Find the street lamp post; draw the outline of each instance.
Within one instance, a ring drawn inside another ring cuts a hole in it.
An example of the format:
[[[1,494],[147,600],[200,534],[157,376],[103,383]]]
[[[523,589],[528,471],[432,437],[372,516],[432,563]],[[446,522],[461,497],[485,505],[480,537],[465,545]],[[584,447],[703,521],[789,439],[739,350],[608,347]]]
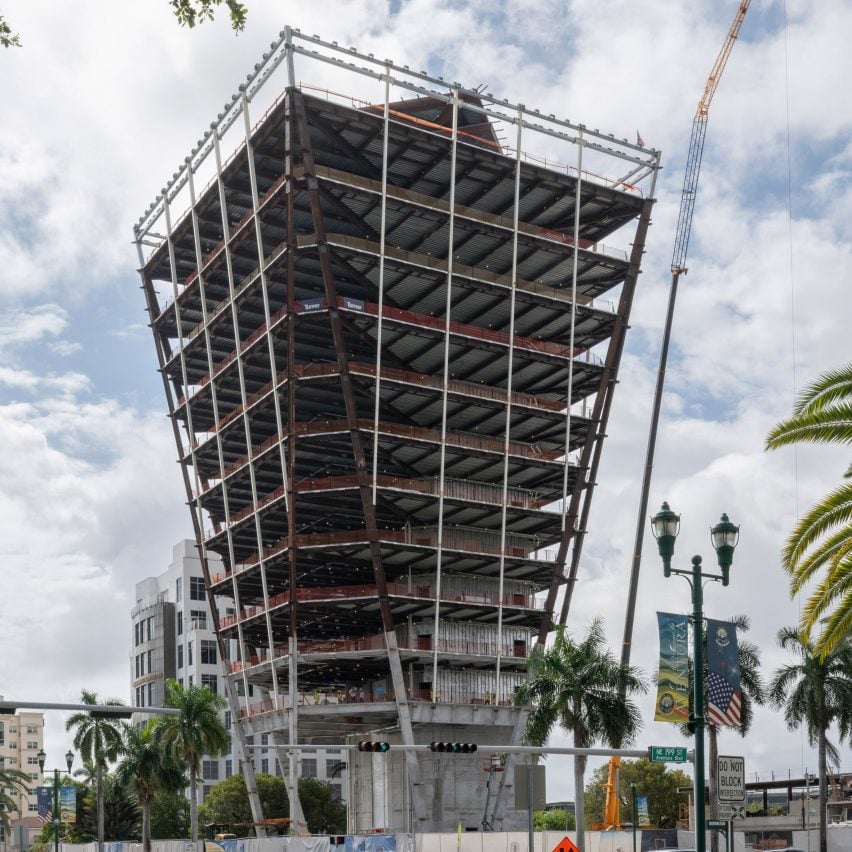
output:
[[[677,573],[687,578],[692,590],[694,641],[693,711],[690,717],[695,739],[694,788],[696,851],[706,852],[705,781],[704,752],[704,682],[703,579],[720,580],[723,586],[728,585],[733,553],[738,541],[739,528],[731,523],[727,515],[723,514],[718,524],[711,529],[711,539],[721,571],[720,575],[703,573],[701,555],[692,556],[692,570],[675,569],[671,567],[675,541],[680,527],[680,517],[664,502],[660,510],[651,520],[653,533],[658,543],[659,554],[663,562],[665,578]]]
[[[61,826],[60,803],[60,769],[54,769],[54,778],[53,793],[54,803],[53,814],[54,842],[55,852],[59,852],[59,838]],[[46,755],[43,749],[38,752],[37,757],[40,770],[43,775]],[[65,755],[68,773],[70,773],[73,762],[73,752],[69,750]]]

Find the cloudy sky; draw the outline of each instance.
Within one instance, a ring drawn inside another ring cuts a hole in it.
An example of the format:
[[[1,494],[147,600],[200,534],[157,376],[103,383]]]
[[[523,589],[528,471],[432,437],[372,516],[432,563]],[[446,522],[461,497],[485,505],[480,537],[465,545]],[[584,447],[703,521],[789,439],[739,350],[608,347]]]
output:
[[[1,1],[0,8],[24,45],[0,54],[0,524],[0,691],[8,698],[72,702],[82,687],[129,701],[129,617],[135,581],[166,569],[174,542],[192,533],[130,241],[133,224],[285,24],[418,68],[584,123],[662,149],[664,167],[575,597],[570,630],[581,633],[595,615],[604,618],[613,649],[619,652],[646,440],[684,164],[695,107],[738,0],[672,3],[667,0],[353,0],[349,2],[249,0],[249,26],[235,37],[225,17],[192,31],[179,28],[166,0]],[[711,110],[689,265],[679,293],[651,496],[652,513],[665,498],[683,517],[676,557],[685,568],[693,552],[712,558],[708,530],[724,510],[743,528],[729,587],[707,586],[704,609],[711,618],[747,613],[768,674],[784,661],[773,640],[779,627],[796,623],[800,601],[791,599],[776,556],[796,516],[839,481],[849,454],[824,448],[763,454],[768,428],[789,411],[794,393],[817,374],[849,360],[852,118],[845,95],[852,72],[850,0],[754,0]],[[745,755],[748,779],[815,769],[815,753],[772,710],[759,710],[755,729],[745,741],[728,732],[719,740],[722,753]],[[650,674],[656,665],[655,610],[689,611],[689,588],[678,578],[663,580],[653,540],[647,535],[631,660]],[[640,745],[682,743],[674,728],[652,721],[654,698],[646,696]],[[569,763],[549,761],[548,798],[573,797]],[[46,742],[49,762],[69,747],[58,714],[50,714]],[[852,771],[852,755],[842,748],[843,769]]]

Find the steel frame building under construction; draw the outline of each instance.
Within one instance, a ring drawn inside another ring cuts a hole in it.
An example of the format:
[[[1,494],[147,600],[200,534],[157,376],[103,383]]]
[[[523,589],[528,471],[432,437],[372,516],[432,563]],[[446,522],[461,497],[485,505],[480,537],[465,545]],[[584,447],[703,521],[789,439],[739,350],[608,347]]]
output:
[[[525,715],[511,703],[531,651],[567,613],[652,206],[658,152],[298,32],[287,28],[134,228],[142,280],[200,551],[221,554],[226,573],[207,577],[208,594],[233,598],[232,615],[213,610],[241,747],[249,734],[270,734],[289,781],[299,776],[299,744],[374,739],[409,744],[443,740],[519,743]],[[521,817],[505,795],[513,774],[502,772],[484,815],[485,780],[477,758],[403,751],[380,755],[351,754],[349,800],[350,830],[455,830],[457,824],[514,828]],[[603,246],[614,233],[630,253]],[[302,62],[313,75],[314,88],[303,83]]]

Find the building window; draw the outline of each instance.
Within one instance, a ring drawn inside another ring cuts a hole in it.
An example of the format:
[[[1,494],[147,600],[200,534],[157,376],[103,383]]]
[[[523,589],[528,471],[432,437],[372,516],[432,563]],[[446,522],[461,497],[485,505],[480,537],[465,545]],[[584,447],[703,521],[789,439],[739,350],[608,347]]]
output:
[[[232,715],[230,710],[225,711],[224,718],[224,726],[226,730],[230,730],[232,725]]]
[[[331,795],[332,801],[338,802],[342,801],[342,784],[328,784]]]
[[[39,779],[39,773],[29,773],[29,775],[30,779],[35,781]]]
[[[38,811],[38,807],[37,803],[28,803],[28,807],[27,808],[28,812],[36,812]]]
[[[190,667],[193,665],[193,644],[190,640],[187,644],[187,666]]]
[[[203,610],[191,610],[191,618],[194,629],[207,630],[207,613]]]
[[[268,774],[269,770],[269,762],[268,758],[262,758],[261,763],[261,772]]]
[[[317,778],[317,760],[314,758],[303,758],[301,762],[301,777],[306,778]]]
[[[203,664],[216,664],[218,660],[217,655],[217,649],[215,640],[207,640],[201,639],[200,644],[201,658],[200,662]]]
[[[39,750],[39,742],[36,740],[31,740],[27,742],[27,746],[26,744],[27,749]],[[28,728],[28,733],[36,733],[37,729],[30,731]]]
[[[211,674],[201,674],[201,684],[209,689],[209,691],[215,694],[218,690],[217,675]]]
[[[38,734],[39,730],[38,726],[28,725],[26,728],[26,733],[29,735],[34,735]]]
[[[139,623],[134,623],[134,646],[138,646],[140,644],[139,631]]]
[[[184,663],[183,660],[183,645],[178,643],[177,650],[177,668],[179,669],[183,668]]]
[[[225,771],[224,769],[226,779],[231,777],[233,773],[232,763],[232,759],[229,758],[225,760]]]
[[[193,686],[194,682],[194,676],[189,674],[188,679],[188,686]]]
[[[217,760],[202,760],[202,776],[203,780],[219,780],[219,765]]]
[[[155,667],[154,664],[154,651],[150,649],[147,653],[147,664],[148,672],[151,673],[153,672]]]
[[[182,613],[178,612],[177,615],[177,635],[179,636],[183,634],[183,618]]]
[[[182,578],[176,578],[176,602],[182,602]]]
[[[326,778],[333,778],[339,776],[345,767],[345,763],[339,758],[337,759],[326,759]]]
[[[36,756],[28,756],[27,759],[27,764],[33,766],[38,765],[38,757]]]
[[[155,702],[154,701],[154,682],[149,682],[147,686],[148,686],[148,706],[154,706]]]
[[[204,581],[202,577],[190,577],[190,600],[205,600],[204,587]]]
[[[154,637],[154,617],[150,616],[147,620],[147,641],[151,641]]]

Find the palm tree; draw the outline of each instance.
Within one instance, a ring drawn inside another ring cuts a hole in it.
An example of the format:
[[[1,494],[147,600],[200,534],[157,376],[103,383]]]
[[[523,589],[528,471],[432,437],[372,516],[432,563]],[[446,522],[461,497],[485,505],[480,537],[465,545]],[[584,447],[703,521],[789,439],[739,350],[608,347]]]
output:
[[[133,789],[142,811],[142,836],[143,852],[151,852],[151,807],[157,793],[162,790],[173,791],[180,789],[185,785],[185,779],[181,768],[164,749],[162,745],[154,735],[153,723],[149,723],[141,729],[127,724],[123,725],[124,735],[120,760],[115,773],[118,782]]]
[[[14,795],[26,792],[31,782],[29,776],[20,770],[14,769],[6,769],[0,759],[0,824],[8,833],[10,826],[10,814],[20,811]]]
[[[88,761],[84,761],[82,768],[73,771],[73,777],[79,779],[79,783],[83,786],[92,788],[96,786],[97,774],[97,769],[95,765]]]
[[[94,715],[89,712],[78,712],[71,715],[66,721],[66,732],[75,729],[73,745],[80,753],[84,763],[94,764],[96,771],[96,788],[98,819],[98,851],[102,852],[104,840],[103,773],[109,763],[116,759],[122,743],[121,730],[116,720]],[[91,705],[110,705],[115,706],[125,704],[119,699],[111,698],[99,703],[96,693],[83,689],[81,693],[81,703]]]
[[[824,497],[799,520],[789,537],[782,553],[782,564],[791,576],[791,593],[795,595],[822,571],[822,579],[811,592],[802,613],[801,627],[808,641],[817,622],[826,617],[822,631],[814,645],[815,652],[826,656],[852,630],[852,465],[844,474],[847,481]],[[791,417],[775,426],[766,439],[766,448],[772,449],[800,442],[852,444],[852,363],[842,368],[824,374],[802,392],[797,400]]]
[[[202,755],[218,756],[227,752],[230,744],[230,737],[219,717],[219,711],[226,707],[226,701],[224,697],[209,690],[206,686],[194,685],[186,687],[174,680],[168,680],[167,685],[167,699],[165,706],[180,709],[180,715],[159,717],[154,723],[157,738],[176,760],[186,764],[189,772],[190,786],[190,816],[192,841],[198,842],[197,787]]]
[[[545,649],[543,642],[535,647],[527,663],[529,678],[515,693],[515,704],[529,707],[524,739],[532,745],[544,745],[556,724],[572,734],[574,748],[589,748],[598,740],[619,747],[633,738],[640,725],[640,714],[630,695],[648,690],[638,669],[620,664],[604,646],[605,639],[601,620],[594,619],[585,639],[578,643],[565,633],[564,627],[557,627],[553,644]],[[584,776],[586,756],[574,755],[575,804],[578,848],[584,849]]]
[[[827,851],[827,763],[831,747],[826,736],[832,723],[837,723],[841,740],[846,740],[852,731],[852,643],[845,641],[826,654],[821,654],[802,634],[791,626],[780,629],[777,639],[781,649],[792,651],[799,657],[799,661],[782,667],[775,673],[770,686],[769,698],[778,709],[783,708],[785,721],[791,731],[804,724],[810,746],[818,744],[818,762],[820,817],[819,821],[820,841],[820,852]]]

